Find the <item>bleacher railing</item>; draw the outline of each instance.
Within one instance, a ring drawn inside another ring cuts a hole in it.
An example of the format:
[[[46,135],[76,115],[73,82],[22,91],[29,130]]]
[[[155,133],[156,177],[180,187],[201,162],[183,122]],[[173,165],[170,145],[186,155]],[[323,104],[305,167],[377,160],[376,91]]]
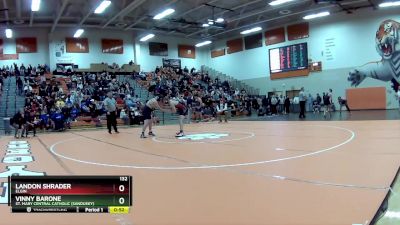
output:
[[[202,72],[207,72],[210,77],[210,78],[214,79],[218,78],[221,82],[225,81],[229,82],[232,87],[236,89],[237,88],[240,90],[244,89],[248,95],[258,95],[260,94],[260,90],[256,88],[250,86],[245,83],[244,82],[227,75],[217,71],[211,68],[204,65],[200,67]]]

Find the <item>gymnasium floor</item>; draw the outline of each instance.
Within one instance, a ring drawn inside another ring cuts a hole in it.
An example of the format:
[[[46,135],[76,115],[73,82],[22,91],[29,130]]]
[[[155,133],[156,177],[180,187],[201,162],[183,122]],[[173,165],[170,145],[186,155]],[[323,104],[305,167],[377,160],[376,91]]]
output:
[[[27,170],[42,171],[49,175],[132,175],[134,179],[134,201],[131,214],[119,216],[98,214],[57,214],[11,214],[7,205],[0,205],[0,224],[12,225],[21,224],[126,224],[136,225],[208,224],[212,225],[223,224],[290,224],[295,225],[308,224],[368,224],[375,215],[389,191],[400,165],[400,122],[393,120],[370,120],[360,121],[232,121],[227,124],[210,123],[190,124],[186,128],[187,139],[178,139],[172,137],[177,130],[177,125],[158,126],[154,129],[158,137],[139,140],[140,128],[120,129],[121,133],[109,135],[105,130],[77,131],[43,134],[36,138],[27,138],[35,161],[27,164]],[[3,136],[0,140],[3,151],[12,138]],[[4,171],[9,164],[2,162],[0,171]],[[389,220],[386,224],[397,224],[398,220]]]

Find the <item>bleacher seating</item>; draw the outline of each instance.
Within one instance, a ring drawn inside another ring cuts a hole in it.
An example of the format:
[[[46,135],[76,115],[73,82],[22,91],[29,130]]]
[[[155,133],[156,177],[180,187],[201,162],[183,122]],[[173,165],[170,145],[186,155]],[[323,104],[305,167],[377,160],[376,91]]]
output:
[[[84,72],[85,73],[96,73],[105,71],[113,73],[118,73],[122,74],[136,72],[140,72],[140,65],[134,65],[124,64],[118,69],[114,69],[110,68],[108,64],[95,63],[91,63],[93,64],[90,64],[90,68],[81,68],[76,70],[76,72],[80,73]]]

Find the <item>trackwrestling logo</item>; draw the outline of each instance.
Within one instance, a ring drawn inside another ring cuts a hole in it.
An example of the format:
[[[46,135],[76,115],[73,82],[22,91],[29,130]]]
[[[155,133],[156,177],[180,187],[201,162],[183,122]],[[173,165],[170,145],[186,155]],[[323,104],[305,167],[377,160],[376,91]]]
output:
[[[4,179],[7,180],[8,176],[16,175],[21,176],[43,176],[46,174],[43,172],[38,172],[27,170],[26,171],[27,165],[20,165],[30,163],[34,161],[29,143],[26,141],[10,141],[7,146],[6,153],[4,157],[1,162],[2,163],[6,164],[6,171],[0,172],[0,179]],[[0,204],[8,204],[8,183],[0,181]]]
[[[220,139],[220,138],[229,136],[229,134],[219,133],[203,133],[199,134],[192,134],[177,138],[180,140],[190,140],[195,141],[207,139]]]

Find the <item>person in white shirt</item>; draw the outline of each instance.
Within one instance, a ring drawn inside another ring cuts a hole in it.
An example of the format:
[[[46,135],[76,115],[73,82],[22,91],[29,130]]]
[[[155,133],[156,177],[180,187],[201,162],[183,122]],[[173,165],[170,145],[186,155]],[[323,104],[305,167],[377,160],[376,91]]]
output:
[[[158,110],[160,110],[167,113],[172,113],[176,112],[175,108],[171,108],[168,106],[166,107],[164,103],[167,102],[169,103],[169,96],[165,96],[165,98],[162,94],[161,96],[157,96],[149,100],[148,100],[143,109],[144,124],[142,128],[142,132],[140,138],[146,138],[145,133],[146,129],[149,128],[149,132],[148,135],[154,137],[155,135],[152,130],[153,116],[153,111]]]
[[[121,119],[123,120],[125,125],[128,125],[129,123],[129,118],[125,110],[126,109],[122,109],[120,113],[120,119]]]
[[[25,96],[26,95],[27,95],[32,92],[32,87],[28,84],[27,83],[24,87]]]
[[[282,95],[280,95],[279,98],[279,105],[278,109],[279,107],[278,113],[283,114],[284,112],[284,99]]]
[[[222,116],[224,116],[225,122],[228,122],[228,118],[229,114],[227,103],[226,103],[224,98],[221,98],[220,102],[221,103],[217,104],[216,108],[218,119],[219,117],[219,121],[221,124],[222,120]]]

